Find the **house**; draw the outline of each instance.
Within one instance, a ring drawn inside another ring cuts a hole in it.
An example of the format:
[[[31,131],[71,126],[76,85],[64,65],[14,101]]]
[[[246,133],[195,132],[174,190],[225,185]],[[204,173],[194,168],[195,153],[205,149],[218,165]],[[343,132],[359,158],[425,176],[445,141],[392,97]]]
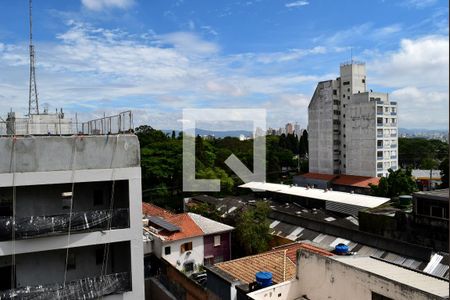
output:
[[[210,299],[238,299],[244,295],[252,291],[254,287],[256,273],[262,271],[271,273],[273,277],[273,282],[280,283],[294,279],[296,275],[296,255],[298,249],[308,249],[324,255],[333,255],[332,253],[307,243],[292,243],[284,246],[274,248],[270,251],[225,262],[206,267],[208,280],[207,285]]]
[[[296,260],[297,270],[295,278],[248,293],[244,299],[261,300],[328,299],[344,300],[349,299],[371,300],[376,299],[392,300],[423,299],[448,299],[449,294],[448,281],[402,267],[382,260],[382,259],[365,256],[342,255],[326,256],[304,249],[300,249]]]
[[[187,213],[175,214],[154,205],[147,203],[143,203],[144,227],[144,247],[151,248],[154,255],[167,261],[178,269],[187,273],[191,273],[199,271],[202,265],[230,259],[230,233],[234,228],[230,226],[217,222],[193,213]],[[148,242],[152,243],[151,247],[145,245]]]

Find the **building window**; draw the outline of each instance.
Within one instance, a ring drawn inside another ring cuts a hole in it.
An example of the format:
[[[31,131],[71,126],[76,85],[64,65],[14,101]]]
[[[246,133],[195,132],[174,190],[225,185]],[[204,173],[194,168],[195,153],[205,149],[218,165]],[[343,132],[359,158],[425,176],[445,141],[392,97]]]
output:
[[[347,95],[343,94],[343,98],[347,97],[345,96]]]
[[[165,255],[170,255],[171,253],[171,247],[170,246],[166,246],[164,249],[164,250]]]
[[[366,82],[365,79],[362,79],[362,83],[365,83]]]
[[[185,272],[193,272],[194,270],[194,263],[192,262],[188,262],[190,263],[186,263],[185,262],[184,267]]]
[[[333,95],[337,95],[337,90],[335,88],[333,91]]]
[[[346,81],[342,83],[344,84],[342,85],[350,85],[350,81]]]
[[[370,299],[375,300],[393,300],[392,298],[384,296],[380,294],[373,292],[372,293],[372,298]]]
[[[383,152],[381,151],[377,151],[377,158],[381,158],[382,160],[383,156]]]
[[[93,193],[93,202],[94,206],[99,206],[104,204],[103,197],[103,191],[101,190],[94,190]]]
[[[75,253],[72,252],[71,254],[70,252],[67,258],[67,270],[77,269],[76,268],[76,258]]]
[[[350,99],[350,96],[347,96],[347,99]]]
[[[333,111],[334,115],[340,115],[340,111],[339,110],[335,110]]]
[[[221,244],[221,237],[220,235],[216,235],[215,237],[214,235],[214,247],[220,246]]]
[[[340,105],[340,101],[339,100],[335,100],[332,102],[336,105]]]
[[[443,218],[444,216],[444,209],[442,207],[436,206],[430,206],[430,213],[432,217]]]
[[[347,91],[350,92],[350,88],[347,88]]]
[[[183,244],[180,246],[180,252],[183,253],[187,251],[191,251],[192,249],[192,242],[188,242]]]

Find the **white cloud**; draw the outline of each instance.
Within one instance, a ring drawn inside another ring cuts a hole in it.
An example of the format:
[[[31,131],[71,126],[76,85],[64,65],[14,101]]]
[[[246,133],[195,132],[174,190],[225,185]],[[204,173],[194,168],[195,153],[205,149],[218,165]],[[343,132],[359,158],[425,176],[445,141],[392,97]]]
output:
[[[290,8],[299,7],[309,5],[309,2],[307,1],[299,0],[301,1],[296,1],[288,3],[285,4],[285,7]]]
[[[130,7],[134,4],[134,0],[81,0],[83,6],[90,10],[96,11],[100,11],[105,9],[112,8],[126,9]]]
[[[437,3],[438,0],[405,0],[401,3],[406,6],[420,9],[423,8],[431,6]]]
[[[449,44],[447,36],[427,36],[415,40],[409,39],[403,39],[400,44],[400,49],[393,52],[380,54],[379,57],[370,63],[369,69],[375,73],[374,81],[378,84],[391,87],[401,87],[410,86],[423,87],[448,88],[449,74]]]
[[[190,53],[209,54],[213,54],[219,51],[219,47],[214,43],[208,42],[201,39],[195,34],[188,32],[177,32],[159,36],[161,42],[171,44],[178,48],[182,49],[184,51],[189,51]]]

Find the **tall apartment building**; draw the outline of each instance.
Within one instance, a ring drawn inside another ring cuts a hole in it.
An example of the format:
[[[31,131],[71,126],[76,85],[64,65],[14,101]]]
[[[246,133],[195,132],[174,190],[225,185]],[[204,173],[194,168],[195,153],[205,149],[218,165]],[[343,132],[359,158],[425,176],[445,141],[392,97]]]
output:
[[[293,134],[294,132],[294,127],[292,123],[287,123],[285,126],[285,130],[286,134]]]
[[[389,168],[397,169],[398,163],[397,154],[398,150],[397,103],[389,100],[389,95],[385,93],[378,93],[367,90],[366,75],[366,65],[362,63],[352,61],[340,65],[340,76],[335,80],[319,82],[308,107],[309,171],[313,173],[336,174],[344,174],[375,177],[387,176]]]
[[[46,136],[0,137],[0,299],[144,299],[141,188],[141,179],[139,145],[137,137],[131,134],[113,134],[100,136]]]

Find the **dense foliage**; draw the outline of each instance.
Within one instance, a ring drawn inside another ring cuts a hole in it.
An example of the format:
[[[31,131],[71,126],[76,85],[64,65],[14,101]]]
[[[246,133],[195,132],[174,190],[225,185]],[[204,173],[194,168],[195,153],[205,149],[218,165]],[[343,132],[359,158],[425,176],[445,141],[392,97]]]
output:
[[[269,204],[262,201],[258,201],[255,206],[242,211],[239,215],[236,222],[236,241],[242,250],[244,255],[250,255],[262,252],[268,250],[271,237],[269,233],[270,224],[267,218],[269,214],[270,210]]]
[[[407,169],[399,169],[395,171],[389,168],[389,175],[380,179],[378,186],[372,185],[371,186],[372,191],[376,196],[392,198],[402,195],[409,195],[416,191],[417,187],[415,182],[411,176],[411,170]]]
[[[429,140],[421,138],[398,138],[399,164],[402,168],[421,169],[437,169],[441,161],[449,157],[449,151],[448,144],[439,140]]]
[[[137,128],[135,132],[139,139],[141,147],[142,182],[144,195],[144,200],[150,201],[161,206],[181,210],[182,198],[189,195],[182,193],[182,135],[176,136],[175,132],[168,134],[145,125]],[[233,152],[249,169],[253,171],[253,140],[240,141],[238,138],[228,137],[217,139],[207,139],[197,136],[195,140],[196,148],[196,179],[221,179],[221,194],[228,194],[238,193],[237,186],[243,182],[229,169],[224,162]],[[300,139],[293,135],[266,136],[266,163],[267,181],[278,182],[282,180],[284,174],[289,170],[296,171],[299,166],[302,172],[307,172],[308,163],[305,158],[307,153],[307,135],[306,130]],[[300,162],[296,161],[300,156]]]

